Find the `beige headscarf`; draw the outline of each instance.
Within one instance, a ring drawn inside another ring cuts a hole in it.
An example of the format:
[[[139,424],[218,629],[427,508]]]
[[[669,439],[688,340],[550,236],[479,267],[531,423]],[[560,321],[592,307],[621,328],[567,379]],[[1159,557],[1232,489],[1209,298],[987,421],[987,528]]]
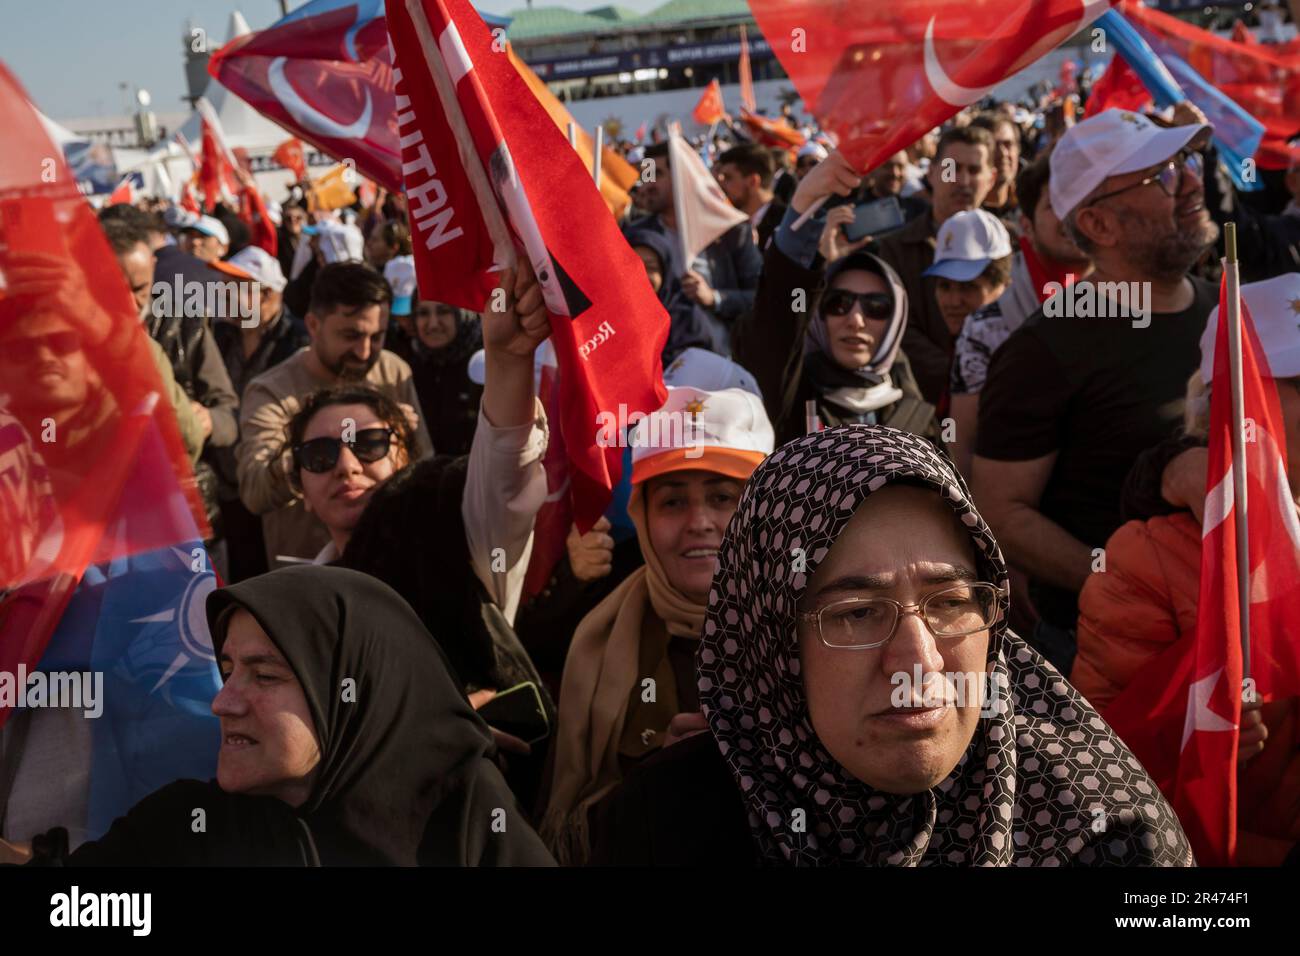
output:
[[[561,865],[584,863],[589,851],[588,810],[622,780],[619,759],[626,727],[665,728],[678,710],[675,682],[668,657],[669,636],[700,638],[706,607],[690,600],[670,584],[647,534],[643,483],[633,486],[628,507],[646,561],[581,621],[568,652],[561,685],[553,784],[540,832]],[[655,677],[654,701],[644,701],[640,677]],[[653,749],[663,738],[658,732],[654,743],[644,742],[640,750]]]

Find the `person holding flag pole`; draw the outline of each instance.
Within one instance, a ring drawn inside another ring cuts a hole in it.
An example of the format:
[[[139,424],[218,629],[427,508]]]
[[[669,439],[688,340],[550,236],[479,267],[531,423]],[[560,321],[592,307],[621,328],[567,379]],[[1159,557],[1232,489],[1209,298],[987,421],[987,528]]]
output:
[[[1300,470],[1300,368],[1300,273],[1241,286],[1236,224],[1226,228],[1220,307],[1212,312],[1201,341],[1201,365],[1188,386],[1187,433],[1192,437],[1208,435],[1209,449],[1203,522],[1185,510],[1123,525],[1106,543],[1107,572],[1090,576],[1080,597],[1079,655],[1070,677],[1144,763],[1174,806],[1202,865],[1276,865],[1299,860],[1300,750],[1300,651],[1290,636],[1300,615]]]

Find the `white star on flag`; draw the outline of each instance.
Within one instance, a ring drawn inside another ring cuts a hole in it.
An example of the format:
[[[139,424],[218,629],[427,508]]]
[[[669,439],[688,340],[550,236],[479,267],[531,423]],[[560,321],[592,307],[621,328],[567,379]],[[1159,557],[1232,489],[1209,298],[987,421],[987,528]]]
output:
[[[1183,734],[1180,750],[1184,749],[1193,732],[1198,731],[1220,732],[1234,730],[1236,725],[1209,709],[1209,702],[1224,668],[1220,669],[1191,684]]]

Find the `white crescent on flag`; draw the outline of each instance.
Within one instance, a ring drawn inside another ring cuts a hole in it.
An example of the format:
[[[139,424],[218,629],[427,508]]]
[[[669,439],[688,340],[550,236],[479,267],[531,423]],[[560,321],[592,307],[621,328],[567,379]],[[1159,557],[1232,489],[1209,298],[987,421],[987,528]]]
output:
[[[286,56],[281,56],[274,59],[268,67],[267,75],[270,88],[285,109],[296,121],[320,135],[340,139],[363,139],[370,128],[373,114],[373,105],[369,90],[365,92],[365,105],[359,118],[351,124],[346,124],[325,115],[307,103],[293,87],[285,73]]]
[[[940,62],[935,48],[934,33],[937,16],[932,16],[927,25],[924,41],[924,69],[927,80],[939,98],[951,105],[960,108],[968,106],[987,96],[995,89],[997,84],[979,88],[964,87],[951,79]],[[1110,5],[1109,0],[1083,0],[1079,20],[1069,33],[1077,31],[1103,13]]]
[[[1193,732],[1197,731],[1218,732],[1231,731],[1237,726],[1210,709],[1209,704],[1216,685],[1223,673],[1222,668],[1193,683],[1189,687],[1188,703],[1180,751],[1184,749]]]

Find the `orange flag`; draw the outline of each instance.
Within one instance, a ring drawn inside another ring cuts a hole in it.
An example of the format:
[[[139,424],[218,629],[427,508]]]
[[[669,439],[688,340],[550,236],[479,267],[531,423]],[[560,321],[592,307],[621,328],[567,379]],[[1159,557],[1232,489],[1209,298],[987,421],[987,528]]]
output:
[[[743,24],[740,28],[740,51],[738,68],[740,84],[740,92],[742,104],[751,113],[755,112],[757,108],[753,85],[749,48],[747,38],[746,28]]]
[[[638,178],[638,171],[619,154],[608,147],[602,147],[600,193],[616,217],[621,217],[630,204],[629,191]],[[547,86],[515,53],[512,46],[507,45],[509,60],[557,126],[567,134],[568,124],[575,121],[568,110],[554,95]],[[575,148],[590,172],[592,168],[593,138],[579,124],[576,128]]]
[[[295,137],[287,140],[277,147],[272,158],[283,167],[289,169],[293,174],[296,181],[301,182],[307,178],[303,144]]]
[[[725,110],[719,80],[713,79],[706,87],[692,114],[695,121],[702,125],[710,125],[721,120],[725,114]]]

